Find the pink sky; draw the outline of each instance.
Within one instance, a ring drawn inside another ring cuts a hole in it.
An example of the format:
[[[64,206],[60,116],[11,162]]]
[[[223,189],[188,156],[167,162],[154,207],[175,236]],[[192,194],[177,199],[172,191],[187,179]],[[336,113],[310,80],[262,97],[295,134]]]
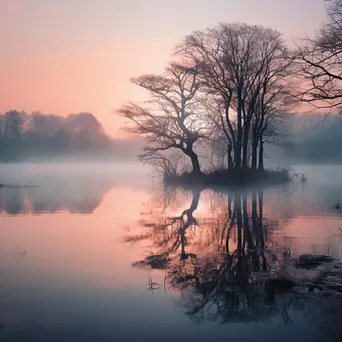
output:
[[[171,1],[148,0],[0,0],[0,41],[1,45],[0,64],[0,112],[14,109],[64,115],[80,112],[92,112],[100,121],[111,136],[123,135],[119,130],[123,122],[114,111],[128,100],[144,100],[145,93],[129,82],[130,77],[146,73],[160,72],[168,59],[171,48],[192,30],[215,26],[220,21],[242,21],[252,24],[262,24],[279,30],[289,39],[313,33],[325,16],[324,0],[177,0]]]

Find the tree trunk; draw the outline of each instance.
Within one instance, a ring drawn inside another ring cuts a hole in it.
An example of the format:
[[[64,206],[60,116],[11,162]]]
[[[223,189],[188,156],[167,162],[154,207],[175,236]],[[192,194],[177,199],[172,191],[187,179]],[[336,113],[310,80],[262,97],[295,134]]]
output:
[[[201,174],[200,166],[197,154],[194,152],[193,152],[190,157],[191,159],[193,169],[192,172],[193,173],[198,175]]]
[[[243,154],[242,167],[246,169],[248,166],[248,151],[249,133],[250,123],[247,121],[244,129],[243,140],[242,150]]]
[[[248,141],[247,143],[245,138],[243,139],[242,150],[242,168],[247,169],[248,167]]]
[[[235,158],[235,168],[240,170],[241,166],[241,161],[242,141],[242,107],[241,92],[239,89],[238,94],[238,100],[237,119],[237,132],[236,145],[236,149],[234,149]]]
[[[190,173],[198,175],[202,174],[201,169],[200,171],[200,166],[198,158],[198,156],[193,150],[192,144],[190,142],[186,147],[186,148],[187,149],[183,150],[186,155],[190,157],[192,165],[192,172]]]
[[[259,224],[262,228],[263,222],[263,190],[259,190],[261,191],[258,191],[258,197],[259,213]]]
[[[254,191],[252,193],[252,208],[251,212],[252,220],[253,231],[255,236],[258,236],[257,221],[257,193],[258,192]],[[256,239],[257,241],[258,243],[258,239]]]
[[[185,249],[186,242],[185,231],[183,228],[180,233],[181,250],[180,260],[183,261],[187,259],[187,255]]]
[[[190,157],[192,165],[192,171],[191,173],[198,175],[202,174],[201,173],[200,165],[199,162],[197,154],[195,152],[191,151],[191,152],[186,154]]]
[[[258,122],[254,123],[253,131],[252,148],[252,157],[251,168],[255,170],[257,169],[257,162],[258,154],[257,156],[258,138],[257,123]]]
[[[232,169],[233,167],[232,152],[232,146],[229,142],[228,147],[228,156],[227,154],[228,160],[228,169]]]
[[[240,169],[241,167],[241,142],[237,141],[236,145],[236,149],[234,149],[234,153],[235,167],[236,169]]]
[[[232,198],[233,197],[229,196],[229,192],[227,196],[228,198],[227,197],[228,205],[228,219],[231,219],[232,215]]]
[[[262,137],[261,136],[259,142],[260,140],[259,153],[259,162],[258,169],[260,170],[264,170],[264,162],[263,158],[264,154],[264,150]]]
[[[263,263],[263,271],[266,272],[268,271],[267,259],[264,253],[265,245],[265,239],[263,225],[263,190],[259,190],[261,191],[258,191],[258,195],[259,213],[259,219],[258,223],[260,235],[260,239],[261,255]]]
[[[260,251],[261,245],[261,238],[260,240],[261,234],[258,223],[257,203],[257,191],[253,191],[252,194],[252,220],[253,232],[255,237],[256,247],[258,248],[258,252]]]
[[[187,219],[184,221],[186,222],[180,230],[181,251],[181,255],[180,260],[185,260],[189,257],[185,250],[186,242],[186,232],[189,227],[195,222],[196,222],[195,218],[193,216],[194,211],[197,209],[199,201],[201,191],[197,190],[192,192],[192,196],[193,196],[190,208],[184,211],[182,217],[186,214]]]
[[[253,139],[252,148],[252,159],[251,168],[255,170],[256,170],[257,166],[257,143],[256,139]]]
[[[235,193],[234,208],[236,211],[237,222],[238,238],[237,244],[238,254],[240,255],[242,252],[242,219],[241,200],[241,194],[239,193]]]
[[[242,194],[243,212],[243,225],[245,238],[247,242],[247,245],[248,249],[252,249],[254,248],[253,243],[253,241],[250,229],[249,219],[247,205],[247,194],[245,193]]]

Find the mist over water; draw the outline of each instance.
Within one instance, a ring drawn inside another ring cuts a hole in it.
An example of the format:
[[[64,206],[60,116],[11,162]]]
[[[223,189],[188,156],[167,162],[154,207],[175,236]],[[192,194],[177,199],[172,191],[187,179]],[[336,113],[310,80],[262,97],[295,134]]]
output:
[[[87,1],[0,0],[0,13],[4,14],[0,71],[3,84],[0,119],[0,341],[138,341],[263,341],[299,341],[342,342],[342,115],[342,11],[342,0],[315,0],[287,1],[254,1],[257,6],[253,12],[251,0],[247,12],[246,1],[191,1],[182,3],[159,1],[132,2],[106,1],[94,7]]]
[[[296,183],[268,189],[202,190],[184,191],[180,189],[164,192],[162,187],[147,175],[150,171],[136,163],[120,164],[55,163],[51,164],[9,164],[0,166],[1,180],[6,186],[0,189],[0,324],[4,324],[0,337],[5,341],[58,341],[63,340],[102,341],[116,340],[125,341],[184,341],[225,340],[228,335],[237,340],[274,341],[330,340],[338,335],[331,327],[340,313],[325,311],[323,302],[294,297],[290,294],[276,294],[271,302],[255,287],[235,288],[229,279],[239,276],[239,260],[244,263],[245,277],[252,279],[277,271],[282,267],[286,255],[294,258],[306,253],[324,254],[338,259],[342,259],[342,213],[332,206],[341,199],[342,182],[338,181],[342,166],[297,166],[296,171],[305,173],[309,181],[305,184]],[[248,230],[239,230],[238,221],[229,228],[227,224],[235,212]],[[310,275],[314,270],[299,271]]]

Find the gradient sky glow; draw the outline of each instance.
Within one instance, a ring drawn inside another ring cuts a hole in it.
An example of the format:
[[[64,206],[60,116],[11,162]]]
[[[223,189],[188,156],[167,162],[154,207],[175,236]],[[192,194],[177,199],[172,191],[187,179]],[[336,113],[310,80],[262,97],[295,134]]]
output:
[[[325,2],[321,0],[129,0],[0,0],[0,42],[1,46],[0,63],[0,112],[15,109],[29,111],[39,110],[44,113],[53,113],[63,115],[84,111],[93,113],[101,121],[109,135],[118,136],[122,120],[113,111],[129,99],[134,100],[142,100],[145,94],[129,82],[130,77],[146,73],[160,72],[167,61],[172,47],[180,41],[183,36],[195,30],[213,26],[220,21],[228,22],[241,21],[251,24],[262,24],[279,30],[287,38],[302,37],[304,33],[313,34],[325,17]]]

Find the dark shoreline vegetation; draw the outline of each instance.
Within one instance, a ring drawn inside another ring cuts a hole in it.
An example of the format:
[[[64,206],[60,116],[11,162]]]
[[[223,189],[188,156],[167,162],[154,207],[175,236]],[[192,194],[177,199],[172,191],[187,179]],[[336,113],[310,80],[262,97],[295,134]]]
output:
[[[255,170],[249,169],[241,170],[227,169],[225,170],[219,170],[209,173],[203,173],[196,175],[186,172],[182,174],[164,174],[163,181],[166,186],[180,186],[185,189],[190,189],[194,186],[198,186],[203,188],[208,187],[226,186],[231,187],[242,187],[251,185],[256,186],[275,185],[288,183],[292,181],[294,177],[298,176],[302,182],[306,181],[304,175],[291,174],[289,170],[285,169],[279,170]]]

